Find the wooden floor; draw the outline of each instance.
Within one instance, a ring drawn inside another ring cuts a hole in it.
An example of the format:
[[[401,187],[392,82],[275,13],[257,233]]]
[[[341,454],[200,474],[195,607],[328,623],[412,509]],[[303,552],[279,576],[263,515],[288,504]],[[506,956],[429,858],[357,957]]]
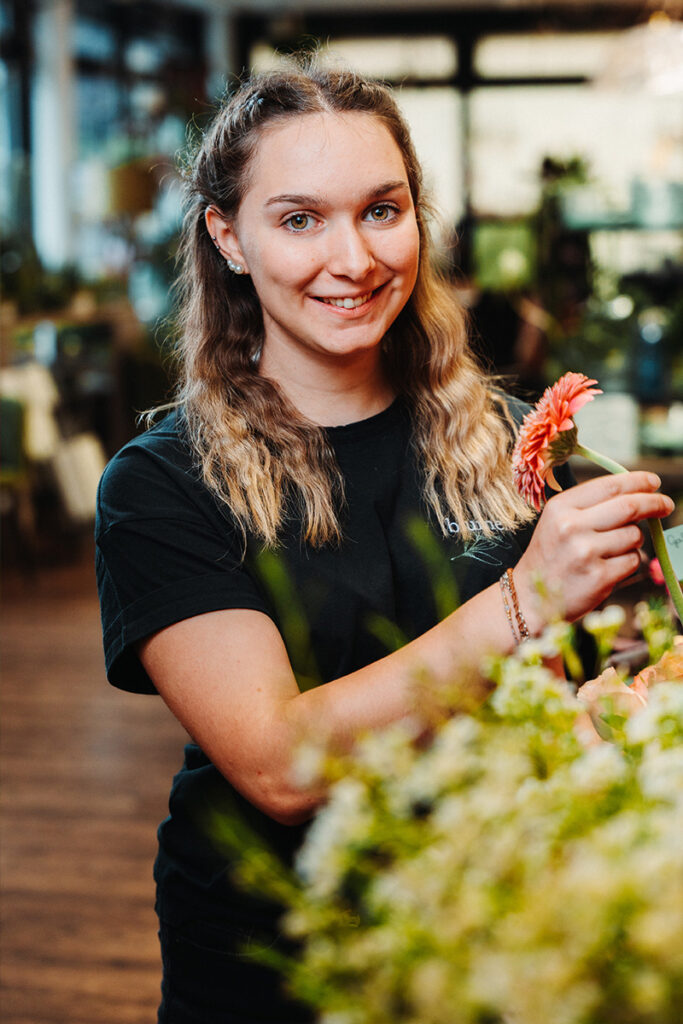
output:
[[[179,766],[185,734],[158,698],[123,694],[108,685],[104,673],[92,563],[88,551],[77,566],[41,572],[35,581],[10,577],[2,588],[2,715],[0,737],[1,805],[0,1018],[4,1024],[152,1024],[156,1019],[160,973],[152,876],[156,826],[165,814],[171,775]]]

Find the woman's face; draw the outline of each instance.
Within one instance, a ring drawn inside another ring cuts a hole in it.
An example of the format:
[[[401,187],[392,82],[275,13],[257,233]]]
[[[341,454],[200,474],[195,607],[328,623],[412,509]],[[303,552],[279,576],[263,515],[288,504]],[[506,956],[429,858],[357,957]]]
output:
[[[251,276],[262,306],[265,331],[263,355],[272,364],[287,359],[330,362],[379,350],[379,343],[409,298],[417,277],[419,254],[418,226],[402,155],[391,133],[379,119],[366,113],[317,113],[298,116],[264,130],[250,169],[249,185],[235,221],[229,224],[216,219],[210,227],[225,255],[242,264]]]

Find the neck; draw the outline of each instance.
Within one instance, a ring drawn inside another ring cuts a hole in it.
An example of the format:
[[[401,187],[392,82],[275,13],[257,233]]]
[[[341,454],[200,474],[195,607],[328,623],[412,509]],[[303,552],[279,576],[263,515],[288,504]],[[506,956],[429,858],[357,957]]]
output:
[[[275,381],[301,415],[320,426],[338,426],[366,419],[386,409],[396,396],[386,380],[379,359],[374,351],[347,361],[335,359],[333,366],[313,365],[307,359],[305,367],[291,361],[282,365],[264,350],[259,368],[260,375]]]

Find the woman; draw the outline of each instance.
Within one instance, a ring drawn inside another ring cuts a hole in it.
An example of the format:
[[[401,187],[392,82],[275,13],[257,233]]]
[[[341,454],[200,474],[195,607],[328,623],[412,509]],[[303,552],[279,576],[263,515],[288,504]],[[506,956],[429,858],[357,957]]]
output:
[[[638,566],[641,535],[634,521],[672,511],[656,477],[641,472],[600,478],[552,498],[535,525],[512,486],[508,455],[519,410],[488,385],[468,353],[462,314],[432,268],[420,172],[407,130],[387,89],[345,71],[283,70],[248,81],[216,116],[189,173],[181,287],[182,377],[174,410],[118,454],[103,477],[96,535],[108,678],[124,689],[159,693],[192,737],[171,794],[169,818],[160,826],[156,873],[164,971],[161,1022],[303,1021],[307,1015],[280,995],[277,980],[243,956],[251,935],[276,935],[277,909],[231,887],[223,853],[213,848],[209,823],[216,809],[253,830],[289,860],[325,793],[320,787],[296,785],[290,767],[299,742],[312,733],[347,746],[361,730],[381,727],[413,712],[415,673],[428,672],[438,684],[473,677],[484,653],[511,651],[521,632],[540,633],[547,613],[535,599],[537,578],[562,579],[565,613],[573,620],[594,606]],[[405,642],[389,654],[376,623],[390,623]],[[459,592],[460,602],[436,600],[437,594]]]

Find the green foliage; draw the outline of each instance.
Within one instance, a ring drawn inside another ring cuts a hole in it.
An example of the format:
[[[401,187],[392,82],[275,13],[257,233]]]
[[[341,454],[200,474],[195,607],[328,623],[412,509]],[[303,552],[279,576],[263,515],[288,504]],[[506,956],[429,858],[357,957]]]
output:
[[[650,663],[656,663],[672,645],[675,631],[666,601],[661,598],[652,598],[647,602],[640,602],[635,609],[635,621],[647,643]]]
[[[63,309],[79,287],[79,277],[74,267],[67,267],[60,271],[50,271],[41,264],[35,246],[28,236],[22,234],[0,237],[0,268],[2,272],[3,286],[2,296],[5,301],[14,301],[20,314]]]
[[[290,576],[285,562],[278,552],[265,548],[257,555],[260,575],[269,593],[278,617],[279,628],[285,641],[299,687],[303,691],[319,685],[321,678],[313,653],[308,622],[294,583]]]

